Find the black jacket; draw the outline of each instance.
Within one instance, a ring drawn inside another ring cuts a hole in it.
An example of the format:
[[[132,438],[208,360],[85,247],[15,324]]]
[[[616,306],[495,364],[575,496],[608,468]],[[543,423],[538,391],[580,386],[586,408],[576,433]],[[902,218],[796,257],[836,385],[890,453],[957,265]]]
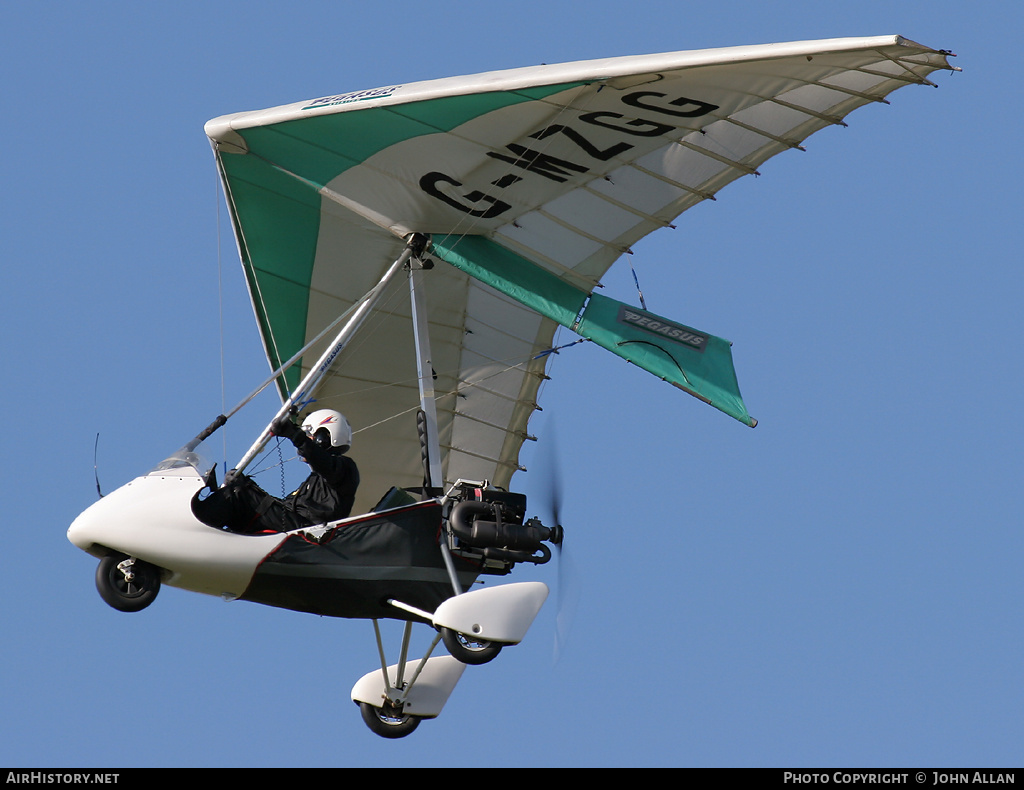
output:
[[[297,448],[300,456],[306,460],[312,471],[298,489],[284,500],[284,504],[310,525],[329,522],[344,518],[350,515],[359,481],[359,474],[355,462],[346,455],[321,448],[312,440],[307,437]]]

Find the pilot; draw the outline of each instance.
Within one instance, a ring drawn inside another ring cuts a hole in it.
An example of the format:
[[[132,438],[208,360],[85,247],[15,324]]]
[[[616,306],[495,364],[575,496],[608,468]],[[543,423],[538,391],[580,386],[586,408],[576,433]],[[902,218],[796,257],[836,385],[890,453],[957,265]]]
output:
[[[296,447],[299,455],[310,467],[311,473],[296,491],[282,499],[269,495],[246,475],[228,476],[223,487],[217,488],[212,472],[206,483],[212,492],[204,499],[200,499],[201,490],[192,498],[192,510],[197,519],[208,525],[244,534],[252,534],[268,531],[288,531],[339,520],[350,515],[359,481],[359,474],[355,462],[345,454],[351,446],[352,430],[346,418],[337,411],[322,409],[309,414],[299,427],[286,415],[275,420],[271,427],[271,434],[289,439]]]

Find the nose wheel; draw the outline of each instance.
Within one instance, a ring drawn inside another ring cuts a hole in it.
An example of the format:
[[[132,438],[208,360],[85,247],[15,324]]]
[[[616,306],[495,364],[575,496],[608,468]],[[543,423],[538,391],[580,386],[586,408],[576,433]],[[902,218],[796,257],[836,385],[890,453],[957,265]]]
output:
[[[161,582],[159,569],[146,562],[120,554],[113,554],[103,558],[100,562],[96,574],[96,585],[101,598],[114,609],[124,612],[134,612],[142,610],[151,604],[159,592]]]

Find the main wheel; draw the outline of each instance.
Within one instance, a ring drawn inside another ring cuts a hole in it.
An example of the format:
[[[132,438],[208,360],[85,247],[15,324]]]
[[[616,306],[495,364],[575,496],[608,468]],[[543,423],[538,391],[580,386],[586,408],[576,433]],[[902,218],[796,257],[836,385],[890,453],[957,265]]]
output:
[[[405,714],[395,709],[389,702],[382,707],[376,707],[364,702],[359,702],[362,717],[367,726],[376,734],[384,738],[395,739],[405,737],[414,731],[419,725],[421,718],[410,714]]]
[[[443,641],[450,655],[465,664],[474,665],[480,665],[490,662],[499,654],[503,645],[499,643],[474,639],[444,626],[441,631]]]
[[[158,594],[160,587],[160,572],[155,566],[140,560],[132,560],[122,554],[115,554],[102,558],[96,571],[96,584],[99,594],[108,605],[122,612],[137,612],[149,606]]]

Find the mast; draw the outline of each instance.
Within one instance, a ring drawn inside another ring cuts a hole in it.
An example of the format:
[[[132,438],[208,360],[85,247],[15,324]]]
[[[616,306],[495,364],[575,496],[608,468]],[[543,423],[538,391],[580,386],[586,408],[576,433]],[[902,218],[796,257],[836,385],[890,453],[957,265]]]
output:
[[[225,477],[225,485],[241,473],[261,451],[271,436],[272,425],[278,419],[288,414],[295,404],[312,396],[337,357],[346,346],[375,306],[386,287],[402,267],[412,258],[421,255],[428,238],[421,234],[413,234],[408,237],[406,246],[402,253],[391,265],[373,289],[367,293],[362,302],[342,328],[334,340],[293,393],[285,402],[240,461]]]
[[[425,498],[431,495],[432,490],[443,484],[434,387],[434,371],[432,365],[425,290],[423,280],[423,271],[432,268],[432,263],[425,264],[421,261],[419,267],[410,264],[408,281],[410,289],[420,402],[420,410],[417,420],[423,453]]]

